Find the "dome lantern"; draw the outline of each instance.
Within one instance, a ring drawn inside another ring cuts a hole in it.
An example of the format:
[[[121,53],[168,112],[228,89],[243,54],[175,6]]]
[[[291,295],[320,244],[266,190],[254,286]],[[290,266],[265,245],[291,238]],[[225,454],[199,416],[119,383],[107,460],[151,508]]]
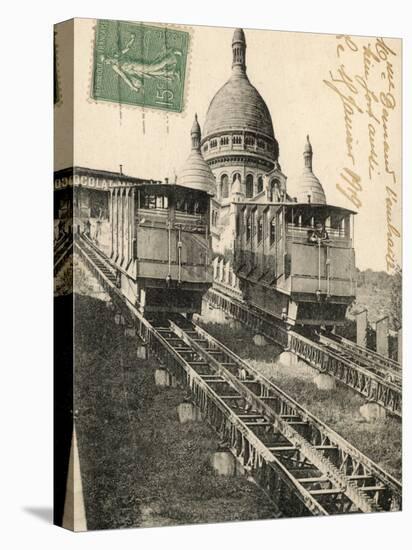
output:
[[[193,149],[197,150],[200,150],[201,132],[201,130],[198,121],[197,114],[195,114],[195,116],[191,131],[192,151]]]
[[[235,29],[232,40],[232,69],[230,77],[224,85],[217,91],[209,105],[206,116],[201,144],[203,152],[207,161],[220,156],[221,151],[217,146],[222,135],[225,142],[222,145],[234,145],[233,154],[239,155],[239,144],[243,144],[245,153],[263,162],[267,169],[271,169],[278,158],[279,152],[279,147],[275,137],[271,116],[268,108],[264,100],[256,88],[250,82],[246,72],[246,43],[245,34],[242,29]],[[224,156],[232,154],[230,148],[225,147]],[[236,140],[231,141],[230,135]]]
[[[246,74],[246,42],[244,33],[243,29],[238,28],[234,32],[232,42],[233,61],[232,64],[233,73]]]
[[[305,168],[308,168],[311,172],[312,170],[312,164],[313,152],[309,137],[309,135],[307,135],[307,141],[305,145],[303,156],[304,156],[304,164]]]

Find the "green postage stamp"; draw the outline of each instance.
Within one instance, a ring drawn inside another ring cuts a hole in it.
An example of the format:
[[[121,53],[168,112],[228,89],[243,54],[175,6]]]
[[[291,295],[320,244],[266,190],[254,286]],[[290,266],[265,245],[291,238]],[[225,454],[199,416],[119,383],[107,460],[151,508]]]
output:
[[[93,99],[132,105],[143,106],[177,112],[183,111],[184,90],[189,40],[189,33],[171,28],[153,26],[137,23],[108,20],[97,20],[94,53],[94,61],[92,95]]]

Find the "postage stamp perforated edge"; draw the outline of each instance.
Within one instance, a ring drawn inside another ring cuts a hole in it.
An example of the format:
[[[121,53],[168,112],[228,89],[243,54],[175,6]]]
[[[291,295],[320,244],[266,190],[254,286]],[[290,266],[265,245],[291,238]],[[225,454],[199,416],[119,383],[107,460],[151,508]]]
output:
[[[171,111],[181,112],[183,105],[183,96],[185,84],[186,64],[189,34],[182,30],[174,30],[169,27],[154,26],[146,24],[107,20],[98,20],[95,33],[93,99],[151,107]],[[113,51],[113,40],[116,45],[117,51]],[[133,50],[138,47],[137,59]],[[123,37],[120,44],[120,32]],[[171,43],[167,45],[169,38]]]
[[[121,21],[127,23],[137,23],[149,26],[160,27],[185,32],[188,34],[186,63],[185,70],[185,82],[183,87],[182,102],[182,111],[177,111],[158,108],[151,106],[119,102],[102,99],[96,99],[94,96],[94,75],[95,53],[98,20],[95,18],[93,26],[93,35],[90,41],[89,52],[89,84],[87,92],[87,103],[92,104],[104,105],[108,108],[123,109],[138,111],[145,113],[157,114],[166,118],[169,116],[186,118],[187,114],[187,104],[189,91],[191,83],[191,75],[192,55],[194,31],[193,27],[184,25],[143,21]]]

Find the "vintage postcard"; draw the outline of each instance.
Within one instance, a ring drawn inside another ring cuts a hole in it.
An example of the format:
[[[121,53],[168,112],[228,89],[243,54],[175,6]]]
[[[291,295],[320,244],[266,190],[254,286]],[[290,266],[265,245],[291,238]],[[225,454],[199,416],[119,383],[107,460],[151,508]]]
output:
[[[54,25],[55,120],[54,225],[55,323],[55,524],[77,531],[393,511],[402,510],[402,199],[401,140],[402,40],[391,37],[320,34],[105,20],[77,19]]]

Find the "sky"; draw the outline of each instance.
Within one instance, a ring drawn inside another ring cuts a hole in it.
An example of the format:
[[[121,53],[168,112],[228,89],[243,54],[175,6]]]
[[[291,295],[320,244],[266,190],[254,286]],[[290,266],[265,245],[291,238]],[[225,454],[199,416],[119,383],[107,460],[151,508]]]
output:
[[[394,256],[392,263],[400,263],[400,239],[396,233],[401,230],[400,210],[401,192],[401,47],[399,39],[385,39],[384,46],[373,37],[338,38],[334,35],[253,30],[245,29],[247,45],[246,60],[248,77],[267,103],[280,149],[280,165],[287,178],[288,191],[293,197],[303,166],[303,149],[308,133],[313,147],[313,170],[323,185],[328,203],[353,209],[358,212],[355,223],[355,241],[356,263],[359,268],[391,271],[386,259],[389,250]],[[93,61],[95,19],[80,19],[75,25],[74,162],[62,151],[57,151],[55,157],[56,170],[72,164],[116,171],[122,163],[124,173],[137,177],[154,179],[175,178],[190,151],[190,129],[196,112],[202,128],[209,104],[216,92],[230,78],[232,57],[231,42],[234,29],[209,27],[179,27],[191,33],[185,84],[185,105],[183,113],[168,113],[157,110],[95,101],[90,98]],[[56,133],[64,131],[61,121],[67,120],[70,103],[65,94],[70,79],[69,62],[64,59],[64,33],[57,37],[60,79],[63,95],[61,104],[56,109]],[[369,156],[373,159],[373,171],[369,178]],[[355,204],[349,198],[355,188],[356,192]],[[392,199],[388,209],[387,197]],[[384,121],[385,106],[388,114]]]

